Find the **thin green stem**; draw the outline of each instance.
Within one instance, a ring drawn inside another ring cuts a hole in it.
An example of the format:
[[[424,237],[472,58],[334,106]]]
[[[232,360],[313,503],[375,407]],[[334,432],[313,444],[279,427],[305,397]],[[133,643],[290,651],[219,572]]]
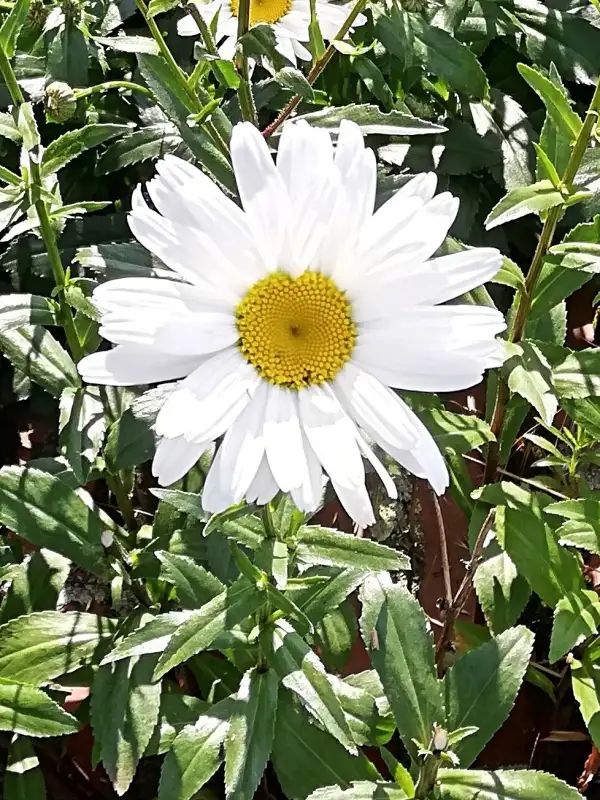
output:
[[[212,55],[218,56],[218,50],[211,30],[209,25],[204,18],[193,0],[191,2],[187,2],[185,6],[185,10],[193,19],[197,26],[203,39],[206,50]]]
[[[16,77],[11,64],[1,45],[0,47],[0,71],[11,97],[12,101],[15,106],[21,106],[25,101],[24,96],[17,82]]]
[[[125,80],[115,80],[106,82],[84,89],[75,89],[74,92],[76,99],[81,99],[86,97],[95,93],[105,92],[114,89],[126,89],[140,93],[153,100],[154,96],[149,89],[136,83]]]
[[[549,209],[525,281],[525,286],[519,297],[516,311],[508,336],[509,342],[517,343],[522,340],[538,282],[548,250],[552,244],[556,229],[564,211],[564,203]],[[597,84],[584,121],[571,153],[562,178],[563,185],[570,188],[576,176],[598,119],[598,113],[600,109],[600,79]],[[495,479],[499,463],[499,441],[504,423],[510,393],[504,380],[500,375],[496,400],[490,426],[496,441],[489,443],[483,482],[488,483]]]
[[[145,0],[135,0],[136,5],[143,17],[171,73],[188,100],[188,107],[191,112],[196,114],[201,113],[205,105],[193,89],[183,71],[176,62],[153,17],[149,16]],[[229,148],[222,138],[214,124],[208,119],[202,125],[207,134],[212,138],[213,142],[230,162]]]
[[[238,98],[241,112],[244,119],[258,125],[256,108],[252,94],[249,72],[248,59],[242,47],[239,43],[240,39],[249,31],[250,21],[251,0],[239,0],[238,11],[238,20],[237,35],[238,47],[236,55],[236,64],[240,78],[240,83],[238,89]]]
[[[267,537],[273,539],[277,538],[276,537],[275,527],[274,527],[270,509],[269,504],[265,504],[267,505],[262,506],[260,512],[264,530]]]
[[[323,54],[314,65],[307,76],[308,83],[312,86],[329,62],[337,50],[332,42],[343,40],[348,33],[351,27],[358,16],[366,5],[367,0],[357,0],[346,19]],[[263,134],[266,138],[270,137],[283,123],[291,114],[299,104],[302,99],[301,95],[295,95],[284,108],[273,123],[272,123],[264,129]]]

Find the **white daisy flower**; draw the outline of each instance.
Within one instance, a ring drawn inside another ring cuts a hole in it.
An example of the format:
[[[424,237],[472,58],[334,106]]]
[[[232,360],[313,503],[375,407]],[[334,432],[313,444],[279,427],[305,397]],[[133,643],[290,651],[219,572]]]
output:
[[[272,25],[277,41],[276,50],[293,64],[297,64],[297,58],[309,61],[312,57],[309,51],[300,42],[309,42],[310,0],[251,0],[250,9],[250,26],[267,23]],[[208,3],[196,2],[198,10],[210,25],[218,12],[217,26],[215,39],[219,45],[219,54],[224,59],[231,60],[235,53],[237,37],[237,19],[239,0],[212,0]],[[349,9],[343,6],[335,5],[326,0],[316,0],[316,13],[323,38],[328,41],[333,38],[340,28],[347,16]],[[197,25],[189,15],[178,22],[178,33],[183,36],[197,36],[199,32]],[[367,19],[360,13],[351,27],[362,25]]]
[[[129,225],[137,239],[185,281],[135,277],[113,280],[97,287],[93,297],[103,315],[100,333],[118,347],[86,357],[78,366],[83,377],[93,384],[134,385],[181,379],[157,415],[156,430],[159,440],[152,471],[163,486],[181,479],[213,442],[223,436],[204,486],[202,502],[206,511],[219,512],[244,499],[266,504],[278,491],[289,492],[299,508],[310,512],[320,504],[324,470],[350,516],[363,528],[375,521],[365,485],[364,457],[371,462],[392,497],[396,494],[392,480],[365,440],[365,434],[413,474],[428,480],[441,495],[450,482],[443,457],[423,423],[392,389],[451,392],[478,384],[485,369],[503,363],[503,343],[495,338],[506,326],[500,312],[487,306],[442,304],[493,278],[501,264],[499,251],[483,247],[433,259],[456,215],[459,201],[446,192],[434,197],[436,175],[417,175],[375,212],[376,163],[356,124],[342,121],[335,151],[328,133],[300,121],[283,127],[276,166],[259,131],[248,122],[235,126],[231,142],[232,158],[243,211],[197,168],[171,155],[160,161],[147,189],[156,210],[150,209],[137,188]]]

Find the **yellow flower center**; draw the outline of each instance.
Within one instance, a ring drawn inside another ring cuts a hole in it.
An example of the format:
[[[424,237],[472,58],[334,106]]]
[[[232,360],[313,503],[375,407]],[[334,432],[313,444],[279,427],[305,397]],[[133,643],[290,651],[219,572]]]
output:
[[[290,11],[292,6],[292,0],[250,0],[250,26],[262,23],[272,24],[278,21]],[[238,17],[239,0],[230,0],[232,15]]]
[[[265,380],[283,387],[298,389],[332,380],[349,359],[356,341],[356,326],[352,319],[350,303],[330,278],[320,273],[307,271],[295,278],[283,272],[272,273],[252,286],[236,308],[236,322],[240,337],[239,346],[241,352]]]

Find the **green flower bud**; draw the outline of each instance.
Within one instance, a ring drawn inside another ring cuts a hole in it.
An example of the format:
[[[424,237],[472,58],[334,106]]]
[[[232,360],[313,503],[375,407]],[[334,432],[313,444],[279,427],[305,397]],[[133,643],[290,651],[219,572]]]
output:
[[[427,5],[427,0],[400,0],[400,4],[406,11],[411,12],[422,12],[426,9]]]
[[[82,12],[82,4],[77,0],[61,0],[60,5],[66,20],[68,22],[78,23],[80,21]]]
[[[43,0],[30,0],[28,15],[28,21],[32,27],[41,27],[45,22],[48,16],[49,8],[44,4]]]
[[[44,103],[47,120],[51,122],[62,123],[74,116],[77,106],[77,101],[73,89],[67,84],[63,82],[52,82],[46,87],[44,97]]]

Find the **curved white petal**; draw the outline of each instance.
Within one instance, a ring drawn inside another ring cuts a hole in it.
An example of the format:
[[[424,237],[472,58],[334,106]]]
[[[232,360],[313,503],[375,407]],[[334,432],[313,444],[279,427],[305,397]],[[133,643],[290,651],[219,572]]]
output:
[[[185,377],[197,367],[201,359],[197,357],[168,355],[155,353],[151,349],[126,345],[122,345],[106,351],[97,352],[82,359],[78,364],[78,371],[84,380],[92,384],[122,386],[142,385],[167,381]]]
[[[197,444],[190,443],[181,436],[173,439],[164,438],[159,441],[152,465],[152,473],[161,485],[166,486],[170,485],[182,478],[196,463],[202,454],[212,442],[205,442]]]
[[[291,496],[296,506],[302,511],[309,513],[315,511],[321,503],[325,481],[321,465],[304,432],[302,432],[302,445],[308,468],[306,479],[297,489],[291,489]]]
[[[281,176],[276,168],[264,138],[255,126],[248,122],[234,126],[231,141],[231,153],[239,194],[251,228],[254,232],[258,246],[268,269],[273,271],[279,267],[278,261],[282,251],[289,214],[289,198]]]
[[[357,442],[362,455],[370,462],[383,484],[390,498],[397,499],[398,495],[397,488],[390,475],[381,461],[363,439],[360,435],[357,438]]]
[[[276,386],[269,385],[265,410],[264,433],[266,457],[275,481],[284,493],[301,486],[308,478],[308,466],[303,444],[302,432],[299,415],[297,392]]]
[[[279,490],[278,486],[269,467],[267,460],[264,456],[254,478],[251,483],[246,493],[246,501],[249,503],[255,503],[262,505],[269,503],[275,496]]]

